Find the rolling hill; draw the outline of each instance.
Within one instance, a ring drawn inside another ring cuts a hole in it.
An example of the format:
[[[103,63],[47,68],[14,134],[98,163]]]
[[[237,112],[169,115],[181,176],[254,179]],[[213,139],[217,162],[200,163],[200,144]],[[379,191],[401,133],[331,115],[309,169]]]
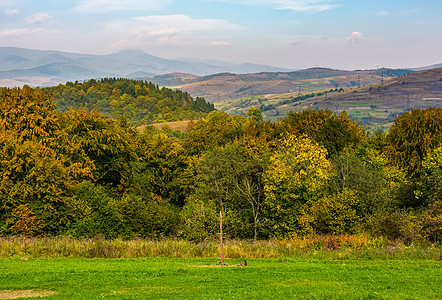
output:
[[[187,74],[179,74],[175,73],[157,76],[153,76],[147,79],[148,80],[163,86],[175,87],[188,92],[195,97],[203,97],[212,103],[249,96],[311,91],[334,88],[348,87],[375,83],[385,79],[391,78],[414,72],[413,70],[390,69],[364,70],[350,71],[329,69],[325,68],[310,68],[310,69],[287,72],[265,72],[249,74],[243,74],[221,73],[204,76],[195,76]]]
[[[287,114],[291,111],[298,111],[308,109],[327,109],[338,112],[345,110],[360,123],[369,125],[378,124],[387,124],[397,115],[413,108],[442,107],[442,67],[413,73],[393,78],[372,84],[336,89],[328,88],[312,92],[295,92],[272,95],[263,95],[229,100],[216,103],[216,107],[230,114],[244,114],[250,107],[260,107],[265,118],[274,120]]]

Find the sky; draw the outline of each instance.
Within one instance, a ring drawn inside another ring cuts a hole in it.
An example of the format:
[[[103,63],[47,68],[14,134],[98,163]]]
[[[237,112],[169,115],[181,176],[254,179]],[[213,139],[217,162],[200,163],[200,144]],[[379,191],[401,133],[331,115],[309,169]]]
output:
[[[150,54],[170,59],[190,58],[194,59],[263,64],[295,69],[314,67],[325,67],[339,69],[367,69],[384,67],[399,68],[426,66],[442,62],[442,0],[213,0],[0,0],[0,47],[20,47],[33,49],[54,50],[87,54],[108,54],[127,49],[138,49]]]

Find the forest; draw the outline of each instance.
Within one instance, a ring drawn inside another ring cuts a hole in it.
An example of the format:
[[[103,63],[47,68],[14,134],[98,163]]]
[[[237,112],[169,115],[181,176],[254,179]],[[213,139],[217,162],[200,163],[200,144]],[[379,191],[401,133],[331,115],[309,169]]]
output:
[[[93,79],[85,82],[68,82],[64,85],[43,88],[44,92],[51,95],[51,101],[58,103],[56,108],[58,112],[66,112],[71,108],[86,110],[90,112],[96,110],[110,117],[117,118],[123,116],[130,124],[139,125],[184,120],[198,119],[202,117],[207,113],[214,110],[214,105],[205,101],[206,100],[198,96],[195,100],[186,92],[164,88],[160,88],[156,85],[150,82],[120,78],[105,78],[97,81]]]
[[[108,238],[177,238],[199,241],[215,238],[219,228],[219,211],[224,215],[224,231],[227,238],[256,240],[300,238],[320,234],[350,234],[365,233],[407,243],[418,242],[440,243],[442,239],[442,108],[414,109],[397,117],[389,132],[370,134],[343,112],[337,114],[327,110],[308,110],[292,113],[276,122],[263,121],[259,108],[251,108],[245,116],[231,116],[216,110],[202,98],[192,99],[188,93],[159,88],[151,83],[118,79],[104,79],[100,81],[76,82],[49,88],[2,88],[0,94],[0,237],[9,235],[93,237],[99,235]],[[134,125],[185,119],[194,119],[186,133],[159,130],[149,126],[140,133]]]

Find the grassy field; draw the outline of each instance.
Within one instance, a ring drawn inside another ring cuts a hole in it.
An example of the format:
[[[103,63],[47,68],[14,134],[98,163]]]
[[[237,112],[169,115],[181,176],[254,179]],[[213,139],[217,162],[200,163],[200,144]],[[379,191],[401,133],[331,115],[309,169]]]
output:
[[[30,238],[22,237],[0,237],[0,299],[5,299],[44,296],[50,299],[149,299],[153,298],[170,299],[353,299],[437,299],[442,293],[442,250],[440,245],[422,244],[406,245],[364,235],[344,235],[340,236],[318,236],[305,239],[281,241],[261,241],[257,242],[225,240],[224,252],[228,265],[237,264],[246,258],[248,267],[220,267],[218,258],[220,254],[219,244],[216,240],[194,243],[188,241],[168,239],[162,240],[108,240],[99,237],[91,239],[76,239],[69,237]]]
[[[218,262],[215,258],[190,259],[178,258],[100,259],[69,258],[29,259],[0,259],[0,296],[19,294],[19,290],[30,291],[47,295],[47,299],[95,299],[99,298],[114,299],[239,299],[394,299],[437,299],[442,293],[441,277],[442,273],[441,262],[432,260],[338,260],[316,259],[249,259],[247,267],[210,267]]]

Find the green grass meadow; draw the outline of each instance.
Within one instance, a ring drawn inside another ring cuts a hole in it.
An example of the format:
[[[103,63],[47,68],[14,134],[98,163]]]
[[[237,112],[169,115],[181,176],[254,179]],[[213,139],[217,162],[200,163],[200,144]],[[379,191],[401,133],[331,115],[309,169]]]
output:
[[[201,265],[218,265],[217,258],[163,258],[117,258],[113,259],[93,258],[0,258],[0,290],[19,290],[52,291],[56,293],[45,298],[48,299],[232,299],[440,299],[442,292],[442,265],[440,260],[420,260],[324,259],[289,258],[259,259],[248,259],[248,267],[197,267]],[[236,264],[239,260],[230,260]]]

